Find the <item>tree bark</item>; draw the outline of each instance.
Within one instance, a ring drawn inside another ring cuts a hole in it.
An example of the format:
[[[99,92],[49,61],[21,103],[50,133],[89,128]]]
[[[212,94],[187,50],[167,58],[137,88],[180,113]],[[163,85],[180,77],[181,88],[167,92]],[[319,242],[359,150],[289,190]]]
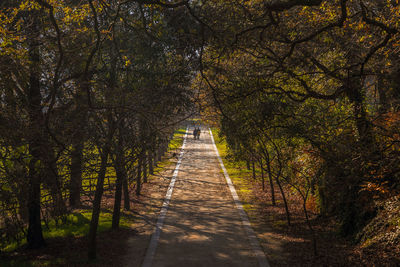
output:
[[[28,206],[28,211],[29,215],[28,220],[28,228],[27,237],[28,247],[34,249],[40,248],[46,245],[45,243],[42,232],[40,212],[41,210],[41,203],[40,205],[41,197],[41,183],[39,174],[37,170],[37,166],[38,160],[32,158],[29,164],[29,183]],[[30,155],[35,155],[37,147],[31,143],[30,150]]]
[[[125,158],[123,147],[123,145],[122,130],[120,126],[119,131],[119,136],[118,141],[116,145],[116,152],[115,169],[117,178],[116,179],[116,186],[114,203],[114,207],[112,221],[112,229],[118,229],[119,227],[120,218],[120,214],[122,195],[122,190],[124,181],[126,181],[125,161],[124,156]]]
[[[163,151],[163,144],[160,144],[159,149],[158,147],[157,160],[159,163],[162,159]]]
[[[149,151],[148,154],[148,160],[149,170],[149,174],[152,175],[154,174],[154,169],[153,160],[154,156],[153,158],[153,153]]]
[[[31,37],[29,40],[29,56],[31,63],[29,69],[29,86],[27,91],[29,119],[29,134],[28,138],[29,142],[29,152],[32,157],[29,163],[28,181],[28,211],[29,215],[28,224],[27,240],[29,248],[39,248],[44,246],[45,244],[42,232],[40,212],[41,208],[41,177],[39,164],[41,164],[42,144],[43,117],[41,104],[42,98],[40,90],[40,59],[39,44],[37,39],[39,34],[38,20],[36,12],[31,12],[31,23],[27,30]]]
[[[114,206],[112,220],[112,229],[117,229],[119,228],[120,216],[121,203],[122,195],[122,187],[123,181],[125,178],[123,176],[122,168],[122,164],[120,156],[118,156],[118,151],[116,157],[115,169],[117,178],[116,179],[116,188],[115,193]]]
[[[86,136],[87,112],[88,112],[87,99],[88,99],[87,92],[89,91],[90,83],[90,76],[85,72],[81,80],[75,96],[74,124],[76,125],[72,137],[72,144],[71,157],[70,174],[71,172],[69,187],[70,194],[69,195],[69,203],[72,208],[79,208],[81,204],[80,198],[82,189],[83,159],[83,154]]]
[[[270,186],[271,194],[271,201],[273,206],[276,206],[275,195],[275,193],[273,181],[273,176],[272,172],[271,165],[268,154],[265,155],[267,155],[266,162],[267,169]]]
[[[349,99],[353,105],[353,113],[354,117],[355,125],[357,129],[360,140],[361,146],[366,146],[374,147],[375,142],[373,135],[373,131],[371,123],[368,119],[366,111],[364,105],[364,96],[361,91],[362,84],[360,78],[349,78],[349,82],[348,87],[346,92]]]
[[[81,192],[82,188],[82,163],[83,149],[84,145],[81,138],[74,138],[73,141],[71,155],[71,159],[70,174],[71,172],[69,187],[69,204],[71,208],[79,208],[81,204],[80,197]]]
[[[156,148],[153,153],[153,166],[156,167],[157,167],[157,162],[158,164],[157,160],[158,162],[158,148]]]
[[[286,214],[288,226],[290,226],[291,225],[290,212],[288,208],[288,205],[284,190],[283,189],[279,180],[279,177],[275,177],[276,182],[280,190],[284,203]]]
[[[264,192],[265,188],[265,182],[264,171],[263,167],[264,168],[262,159],[262,157],[259,161],[261,173],[262,185],[262,189]]]
[[[97,231],[99,220],[100,211],[101,205],[101,201],[104,189],[104,181],[107,167],[107,163],[110,150],[110,138],[109,138],[103,148],[101,155],[101,163],[96,187],[95,196],[93,204],[93,208],[88,237],[89,241],[88,248],[88,259],[92,260],[96,258],[96,243]]]
[[[251,164],[252,170],[252,176],[255,181],[256,178],[255,167],[255,163],[253,159],[252,161],[252,166]]]
[[[52,199],[52,207],[50,211],[52,216],[56,219],[56,224],[58,218],[66,216],[67,210],[66,204],[63,197],[62,192],[62,184],[61,179],[58,173],[56,156],[54,148],[51,143],[50,136],[45,130],[42,130],[41,137],[41,155],[40,155],[42,167],[42,183],[45,189],[47,189]],[[43,120],[45,120],[44,115],[43,116]],[[47,126],[43,126],[44,129]]]
[[[130,198],[129,193],[128,180],[128,176],[127,176],[125,167],[124,166],[125,176],[124,174],[125,178],[123,181],[123,185],[124,203],[124,209],[127,211],[131,210],[130,209]]]
[[[142,168],[142,160],[141,156],[139,156],[138,161],[137,169],[136,182],[136,195],[140,195],[141,189],[141,184]]]
[[[147,171],[148,167],[146,155],[146,154],[145,150],[142,155],[143,169],[143,182],[146,183],[148,182],[148,175]]]

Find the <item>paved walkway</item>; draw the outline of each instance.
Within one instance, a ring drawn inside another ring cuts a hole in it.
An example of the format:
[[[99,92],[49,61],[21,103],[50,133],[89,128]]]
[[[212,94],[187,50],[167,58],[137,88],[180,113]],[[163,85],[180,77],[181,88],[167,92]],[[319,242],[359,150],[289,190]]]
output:
[[[203,129],[199,140],[194,140],[192,133],[193,129],[189,129],[185,151],[176,180],[160,237],[157,244],[157,248],[151,262],[151,266],[172,266],[176,267],[185,266],[259,266],[257,259],[253,251],[238,211],[234,203],[219,164],[208,130]]]

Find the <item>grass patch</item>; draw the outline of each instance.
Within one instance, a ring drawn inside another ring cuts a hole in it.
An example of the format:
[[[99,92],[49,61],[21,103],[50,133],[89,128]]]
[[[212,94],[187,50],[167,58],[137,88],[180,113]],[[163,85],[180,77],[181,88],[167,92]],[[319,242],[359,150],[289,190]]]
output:
[[[88,210],[77,210],[71,214],[67,215],[65,222],[60,223],[60,220],[58,223],[54,220],[51,220],[47,226],[44,222],[42,223],[43,235],[45,239],[57,238],[72,237],[82,237],[87,235],[89,231],[89,226],[92,214],[92,210]],[[99,218],[98,232],[103,232],[111,228],[112,220],[112,211],[102,211]],[[25,245],[26,245],[26,239],[24,239],[19,242],[14,242],[7,244],[3,244],[4,247],[3,252],[11,252]],[[133,222],[131,216],[127,213],[121,211],[120,226],[122,228],[129,228]]]
[[[79,237],[86,236],[89,230],[89,226],[92,214],[92,210],[81,210],[68,215],[66,223],[58,226],[55,223],[55,221],[52,221],[50,227],[44,231],[44,237],[46,238],[65,237],[70,236]],[[112,211],[105,211],[100,213],[98,231],[102,232],[111,228],[112,222]],[[121,213],[120,224],[120,228],[129,228],[132,223],[130,218],[125,215],[125,213]]]
[[[169,144],[168,149],[169,151],[173,150],[177,150],[178,149],[182,146],[183,142],[183,139],[186,132],[186,128],[180,128],[175,131],[172,139]]]

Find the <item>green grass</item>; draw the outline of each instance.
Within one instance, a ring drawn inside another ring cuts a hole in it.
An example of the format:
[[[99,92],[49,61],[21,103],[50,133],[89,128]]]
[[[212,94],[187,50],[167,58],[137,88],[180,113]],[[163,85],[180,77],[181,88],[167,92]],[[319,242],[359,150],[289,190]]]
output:
[[[44,232],[44,238],[61,237],[72,236],[79,237],[84,236],[88,233],[89,229],[89,225],[91,218],[92,214],[92,210],[80,210],[82,211],[71,213],[73,214],[68,215],[67,223],[62,225],[57,226],[53,220],[50,226],[50,230],[46,228]],[[112,220],[112,212],[102,212],[99,218],[99,222],[98,231],[101,232],[111,228]],[[121,228],[129,228],[132,222],[121,212],[120,225]]]
[[[170,141],[168,149],[170,150],[168,151],[175,150],[179,150],[183,143],[183,138],[186,132],[186,128],[178,128],[174,133],[173,139]]]
[[[55,220],[49,221],[48,227],[42,222],[43,235],[45,239],[54,238],[71,237],[69,236],[78,237],[82,237],[87,235],[89,230],[89,226],[91,218],[92,212],[91,210],[78,210],[67,216],[65,223],[59,221],[57,225]],[[99,219],[98,232],[102,232],[107,230],[111,228],[112,220],[112,213],[107,211],[101,213]],[[125,213],[121,213],[120,224],[120,228],[129,228],[133,222],[131,218],[127,215]],[[26,238],[18,243],[14,242],[6,245],[3,250],[5,252],[10,252],[26,244]]]

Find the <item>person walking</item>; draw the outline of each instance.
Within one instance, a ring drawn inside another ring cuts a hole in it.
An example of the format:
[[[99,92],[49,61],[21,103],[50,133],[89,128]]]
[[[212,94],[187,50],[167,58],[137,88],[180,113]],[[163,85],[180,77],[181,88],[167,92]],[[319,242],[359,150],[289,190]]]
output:
[[[201,131],[200,128],[197,128],[197,138],[199,141]]]

